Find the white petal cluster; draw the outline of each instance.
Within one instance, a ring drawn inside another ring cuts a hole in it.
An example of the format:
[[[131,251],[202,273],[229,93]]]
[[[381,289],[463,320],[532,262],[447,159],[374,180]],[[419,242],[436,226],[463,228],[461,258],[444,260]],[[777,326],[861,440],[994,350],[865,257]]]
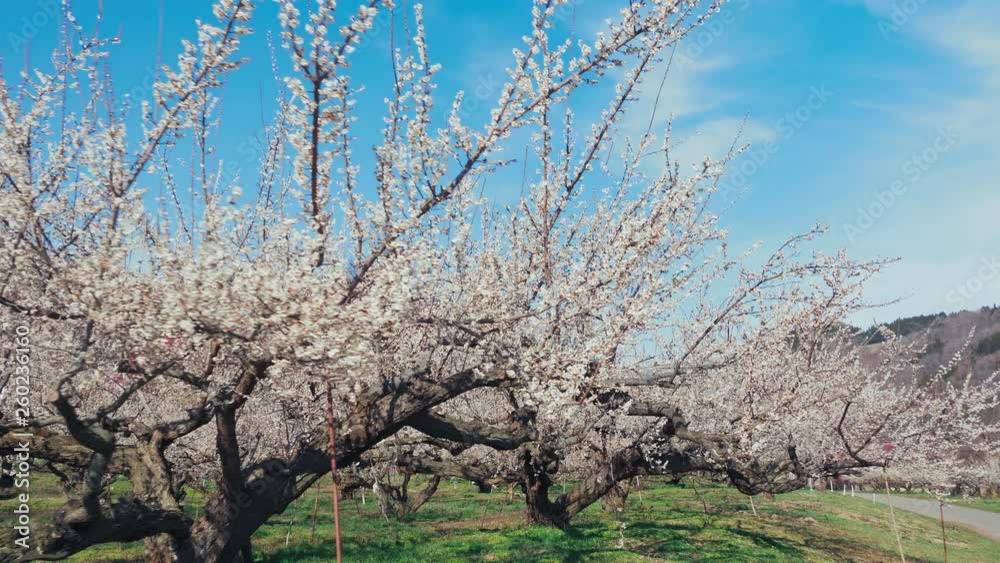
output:
[[[625,415],[636,400],[671,402],[683,411],[693,432],[727,435],[726,450],[708,453],[755,471],[764,466],[786,472],[790,446],[807,472],[819,474],[836,467],[955,464],[960,447],[995,453],[1000,430],[982,419],[997,403],[998,375],[976,385],[947,365],[935,372],[919,368],[919,349],[892,337],[875,352],[856,343],[842,320],[864,308],[860,288],[884,264],[805,252],[821,228],[795,238],[762,260],[754,250],[732,257],[713,197],[729,158],[684,168],[670,159],[669,130],[627,139],[620,127],[652,68],[721,2],[632,0],[594,41],[555,41],[567,1],[533,1],[531,30],[523,37],[484,124],[466,124],[463,93],[438,108],[438,73],[419,4],[405,17],[407,34],[386,65],[385,116],[363,126],[382,132],[376,147],[359,147],[357,99],[372,86],[352,80],[352,63],[393,2],[370,0],[345,17],[335,1],[277,1],[282,71],[274,119],[264,130],[257,169],[231,172],[214,151],[220,117],[219,89],[242,64],[239,41],[250,32],[252,1],[221,0],[141,101],[138,131],[104,64],[110,42],[86,37],[56,58],[56,69],[0,85],[0,318],[6,325],[29,321],[49,348],[36,383],[71,397],[75,408],[117,430],[125,443],[151,434],[150,429],[192,426],[169,454],[179,474],[216,475],[213,430],[195,415],[220,400],[242,405],[239,432],[247,450],[244,465],[269,456],[288,456],[325,421],[322,397],[327,383],[334,389],[338,419],[365,411],[374,393],[412,374],[437,383],[456,373],[505,373],[504,389],[479,388],[441,408],[454,414],[498,424],[518,408],[534,408],[542,435],[552,436],[568,466],[587,467],[619,445],[677,446],[661,433],[667,421]],[[617,408],[604,409],[596,398],[626,378],[663,372]],[[498,169],[520,168],[523,184],[511,205],[493,205]],[[574,114],[583,91],[608,98],[597,115]],[[371,171],[358,164],[358,151],[374,151]],[[495,463],[511,465],[504,454],[476,449]],[[242,387],[255,366],[267,366],[253,384]],[[56,412],[43,403],[39,417]]]

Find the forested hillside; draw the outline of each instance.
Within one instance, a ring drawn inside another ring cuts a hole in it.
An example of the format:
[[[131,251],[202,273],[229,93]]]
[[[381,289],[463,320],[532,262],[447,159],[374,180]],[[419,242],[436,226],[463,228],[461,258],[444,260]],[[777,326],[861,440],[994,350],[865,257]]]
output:
[[[948,364],[957,353],[962,352],[957,364],[951,370],[952,378],[972,375],[972,383],[980,382],[1000,368],[1000,305],[972,311],[964,311],[948,314],[943,313],[923,315],[898,319],[886,325],[890,330],[911,342],[918,341],[926,344],[922,368],[925,374],[932,373],[941,366]],[[875,350],[885,341],[885,337],[875,326],[859,332],[859,337]],[[960,380],[951,379],[953,384],[960,384]],[[1000,412],[995,412],[996,416],[1000,417]]]

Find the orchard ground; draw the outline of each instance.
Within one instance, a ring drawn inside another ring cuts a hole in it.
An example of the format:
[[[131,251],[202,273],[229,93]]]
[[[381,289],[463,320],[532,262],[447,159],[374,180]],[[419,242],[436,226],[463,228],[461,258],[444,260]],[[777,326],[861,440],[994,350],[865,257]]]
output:
[[[755,517],[748,498],[731,488],[687,482],[679,485],[644,480],[641,493],[631,492],[625,512],[609,514],[595,504],[580,515],[570,533],[527,524],[517,490],[510,502],[504,490],[482,495],[466,482],[447,482],[421,511],[404,521],[385,520],[369,490],[363,505],[360,494],[342,503],[345,562],[545,561],[549,562],[724,561],[900,561],[887,506],[872,503],[869,496],[801,491],[769,499],[754,497]],[[316,539],[310,542],[315,493],[309,492],[259,530],[253,541],[256,562],[327,562],[334,559],[328,478],[321,484]],[[932,518],[896,511],[907,561],[943,561],[940,523]],[[947,526],[949,562],[1000,562],[1000,544],[959,526]],[[120,545],[110,544],[93,548],[69,559],[74,562],[122,563],[142,560],[142,543]],[[33,506],[35,518],[47,518],[63,501],[53,478],[41,475],[34,484]],[[186,502],[193,517],[201,510],[202,496],[191,490]],[[0,501],[3,512],[10,514],[12,500]],[[127,493],[127,483],[117,483],[115,494]],[[997,502],[981,501],[994,507]]]

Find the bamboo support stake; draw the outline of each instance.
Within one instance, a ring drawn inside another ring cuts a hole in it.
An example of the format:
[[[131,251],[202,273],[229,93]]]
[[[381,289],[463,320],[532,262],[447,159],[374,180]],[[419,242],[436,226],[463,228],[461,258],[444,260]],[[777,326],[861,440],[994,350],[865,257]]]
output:
[[[887,477],[887,473],[883,472],[884,481],[891,518],[894,533],[896,537],[898,547],[902,563],[906,563],[904,552],[898,527],[895,517],[891,494]]]
[[[337,563],[343,563],[342,552],[340,521],[339,500],[339,485],[337,475],[336,455],[335,424],[333,408],[332,389],[330,383],[327,381],[327,409],[329,433],[330,455],[331,470],[333,479],[332,493],[333,497],[334,526],[336,553],[336,559]]]
[[[310,544],[315,542],[316,530],[318,515],[320,492],[321,488],[317,483],[314,499],[314,504],[312,514],[311,516],[312,520],[310,540]]]
[[[944,502],[940,500],[939,501],[940,516],[941,524],[942,536],[944,552],[944,562],[947,563],[948,561],[947,540],[945,528],[944,511],[943,513]]]

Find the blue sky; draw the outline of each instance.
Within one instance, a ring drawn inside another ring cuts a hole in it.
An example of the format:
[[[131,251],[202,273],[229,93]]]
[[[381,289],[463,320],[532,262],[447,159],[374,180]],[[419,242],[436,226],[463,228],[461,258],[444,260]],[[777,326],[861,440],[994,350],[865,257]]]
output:
[[[707,155],[722,156],[741,127],[750,150],[735,166],[728,184],[748,189],[726,219],[738,247],[760,240],[770,247],[818,222],[831,226],[822,246],[828,250],[844,247],[855,257],[898,257],[902,260],[872,284],[868,294],[873,300],[904,299],[857,322],[884,321],[900,316],[1000,304],[1000,187],[995,168],[1000,148],[1000,2],[980,0],[731,0],[723,13],[678,48],[657,115],[661,125],[673,114],[681,161],[695,162]],[[473,124],[487,109],[530,19],[528,0],[428,0],[424,6],[432,58],[443,65],[439,91],[448,96],[459,88],[472,93],[467,119]],[[259,32],[245,44],[251,63],[231,79],[224,92],[220,157],[244,163],[277,88],[270,76],[265,29],[275,29],[274,6],[263,0],[253,28]],[[104,31],[122,35],[122,45],[114,52],[113,67],[119,90],[141,92],[156,63],[160,1],[105,0]],[[23,66],[26,52],[32,65],[43,65],[58,36],[57,0],[29,0],[3,6],[3,73],[8,77]],[[182,37],[190,36],[194,19],[210,17],[209,1],[171,0],[163,3],[162,58],[171,62]],[[358,54],[354,80],[376,85],[385,80],[389,35],[388,17],[380,17],[374,34]],[[592,36],[617,3],[610,0],[576,0],[576,9],[566,8],[563,26],[582,36]],[[624,125],[624,131],[645,129],[660,74],[655,75]],[[382,93],[359,98],[361,115],[378,120]],[[81,23],[91,25],[97,1],[76,0],[73,7]],[[502,199],[520,188],[500,182],[489,186]],[[342,2],[345,15],[356,3]]]

